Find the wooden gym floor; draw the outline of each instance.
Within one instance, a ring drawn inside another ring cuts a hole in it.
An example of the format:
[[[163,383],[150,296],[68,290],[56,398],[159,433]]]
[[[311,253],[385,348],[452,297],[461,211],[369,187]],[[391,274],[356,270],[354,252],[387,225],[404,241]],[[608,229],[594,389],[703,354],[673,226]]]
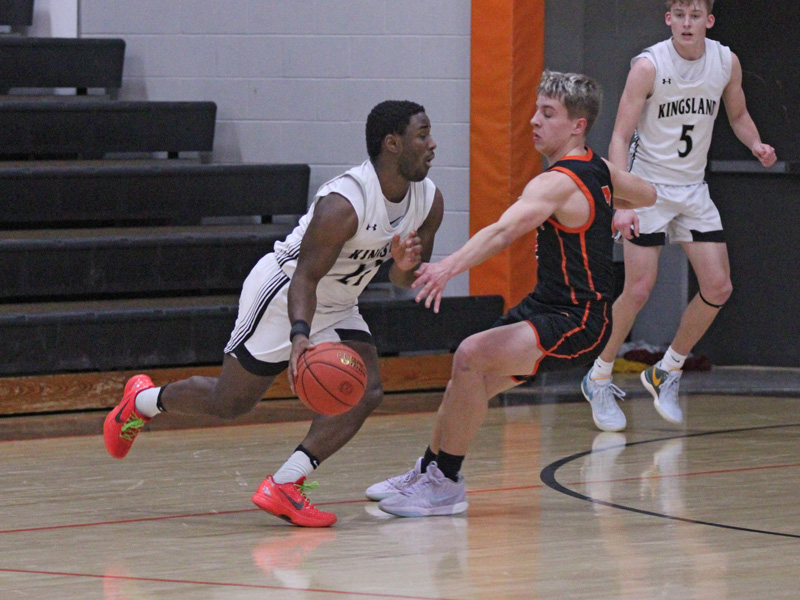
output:
[[[800,379],[796,370],[716,370],[712,373],[686,375],[683,401],[688,423],[674,428],[660,419],[631,376],[616,381],[633,394],[622,406],[630,422],[626,433],[602,433],[593,428],[588,405],[574,393],[580,377],[524,387],[495,400],[464,467],[470,507],[465,516],[402,520],[381,513],[362,493],[370,483],[409,469],[426,444],[439,394],[405,394],[408,410],[394,397],[393,408],[371,418],[354,441],[320,467],[314,477],[322,486],[309,494],[320,508],[338,513],[339,523],[327,530],[299,529],[256,509],[248,499],[261,479],[279,466],[306,432],[306,420],[143,432],[125,461],[109,459],[99,434],[12,440],[0,443],[4,473],[0,512],[0,588],[2,599],[51,598],[62,600],[237,599],[415,599],[796,598],[800,553]]]

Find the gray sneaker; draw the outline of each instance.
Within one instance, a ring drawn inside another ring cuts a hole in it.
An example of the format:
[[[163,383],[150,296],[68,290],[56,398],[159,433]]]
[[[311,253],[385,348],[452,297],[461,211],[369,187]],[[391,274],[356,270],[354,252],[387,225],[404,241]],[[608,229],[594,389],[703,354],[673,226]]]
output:
[[[581,383],[581,390],[585,398],[591,405],[593,419],[596,426],[602,431],[615,432],[624,430],[627,424],[625,415],[616,403],[615,396],[621,399],[625,397],[625,393],[618,387],[610,382],[600,383],[590,378],[590,371],[583,379]]]
[[[367,498],[374,501],[380,501],[403,491],[413,484],[423,475],[421,471],[422,456],[417,461],[414,468],[405,473],[375,484],[369,487],[365,493]]]
[[[419,478],[416,483],[401,492],[381,501],[378,507],[384,512],[402,517],[420,517],[458,514],[466,511],[468,507],[464,478],[460,475],[457,483],[445,477],[434,461],[428,465],[427,472]]]
[[[663,370],[655,365],[641,372],[640,378],[643,385],[652,395],[654,399],[654,405],[659,414],[670,423],[679,424],[683,423],[683,414],[679,404],[679,383],[682,371],[678,370],[668,371]]]

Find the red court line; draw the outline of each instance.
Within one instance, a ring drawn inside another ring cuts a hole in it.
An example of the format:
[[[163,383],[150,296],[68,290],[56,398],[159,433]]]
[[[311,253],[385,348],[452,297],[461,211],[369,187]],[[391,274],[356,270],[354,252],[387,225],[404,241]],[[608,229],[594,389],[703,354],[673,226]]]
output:
[[[58,530],[63,529],[78,528],[161,521],[179,519],[184,519],[256,512],[260,510],[256,508],[223,511],[216,511],[141,518],[59,525],[4,530],[0,530],[0,535],[7,534]],[[692,472],[665,476],[618,478],[606,480],[594,480],[591,482],[619,483],[663,478],[686,477],[705,475],[725,474],[775,469],[800,467],[800,463],[789,463],[785,464]],[[471,495],[489,493],[508,492],[530,490],[541,488],[545,485],[540,483],[524,486],[489,488],[467,491]],[[358,499],[320,503],[314,503],[318,506],[330,506],[370,502]],[[586,481],[576,481],[563,484],[568,486],[585,485]]]
[[[151,517],[145,517],[130,519],[58,525],[14,529],[4,530],[0,530],[0,534],[7,534],[28,532],[49,531],[63,529],[77,528],[145,522],[151,522],[168,520],[215,516],[253,512],[257,512],[261,510],[257,508],[249,508],[247,509],[242,509],[223,511],[212,511],[200,513],[192,513]],[[322,503],[315,503],[316,506],[339,505],[370,502],[367,500],[346,500],[341,501]]]
[[[205,581],[170,579],[124,576],[111,576],[86,573],[72,573],[52,571],[17,569],[0,568],[0,572],[23,574],[30,574],[99,579],[106,579],[161,583],[183,584],[216,587],[259,589],[276,590],[291,592],[337,594],[353,597],[378,598],[390,598],[402,600],[457,600],[455,599],[390,594],[359,592],[310,588],[296,588],[281,586]]]

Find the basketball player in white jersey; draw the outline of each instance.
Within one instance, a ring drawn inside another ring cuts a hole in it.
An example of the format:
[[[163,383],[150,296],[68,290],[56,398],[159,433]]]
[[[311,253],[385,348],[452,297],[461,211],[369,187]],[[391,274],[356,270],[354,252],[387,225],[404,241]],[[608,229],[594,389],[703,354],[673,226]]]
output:
[[[609,159],[620,168],[625,168],[656,185],[659,197],[654,207],[616,212],[614,223],[624,240],[625,285],[622,293],[613,305],[613,329],[611,338],[582,383],[582,392],[591,405],[594,422],[601,431],[620,431],[626,427],[626,418],[614,399],[625,394],[611,382],[614,360],[655,284],[660,250],[665,243],[681,243],[697,277],[700,290],[685,309],[677,333],[661,361],[641,373],[641,382],[652,395],[657,412],[670,423],[681,424],[684,418],[678,402],[678,387],[684,361],[728,299],[732,290],[728,256],[719,213],[708,193],[704,175],[714,122],[723,101],[733,131],[765,168],[776,163],[775,149],[760,140],[759,132],[747,110],[742,85],[742,67],[736,55],[720,43],[707,39],[706,32],[714,25],[713,0],[667,0],[666,22],[673,37],[650,47],[634,58],[620,102],[609,150]]]
[[[383,395],[374,340],[358,309],[357,299],[383,263],[393,259],[388,278],[397,286],[410,287],[417,266],[431,257],[435,235],[443,215],[443,196],[427,176],[436,147],[424,106],[408,101],[386,101],[374,106],[367,119],[366,138],[369,160],[322,185],[308,211],[291,234],[258,262],[243,284],[237,320],[225,352],[220,378],[194,377],[156,388],[147,375],[137,375],[127,383],[121,403],[105,418],[104,437],[108,452],[116,458],[124,458],[141,428],[160,412],[212,415],[230,419],[247,413],[261,400],[277,376],[289,367],[290,383],[294,381],[298,357],[312,345],[327,342],[344,342],[362,355],[368,371],[367,389],[358,406],[336,417],[315,416],[308,434],[282,467],[260,484],[252,499],[262,509],[300,526],[323,527],[336,523],[336,515],[316,509],[307,498],[305,478],[324,460],[341,448],[357,433],[367,416],[380,404]]]

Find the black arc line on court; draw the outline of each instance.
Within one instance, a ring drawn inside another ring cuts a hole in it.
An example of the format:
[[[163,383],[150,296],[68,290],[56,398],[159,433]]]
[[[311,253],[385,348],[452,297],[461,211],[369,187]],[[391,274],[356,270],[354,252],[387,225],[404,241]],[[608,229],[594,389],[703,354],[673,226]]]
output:
[[[572,497],[589,502],[645,515],[683,522],[739,531],[784,537],[800,539],[800,535],[769,531],[698,520],[660,513],[600,500],[579,493],[560,484],[555,477],[556,471],[565,464],[592,453],[594,450],[587,450],[558,460],[548,465],[541,471],[540,476],[541,481],[553,490]],[[714,431],[671,436],[622,444],[603,449],[604,451],[621,445],[627,447],[664,441],[674,439],[696,437],[789,427],[800,427],[800,423],[791,424],[775,425]]]

